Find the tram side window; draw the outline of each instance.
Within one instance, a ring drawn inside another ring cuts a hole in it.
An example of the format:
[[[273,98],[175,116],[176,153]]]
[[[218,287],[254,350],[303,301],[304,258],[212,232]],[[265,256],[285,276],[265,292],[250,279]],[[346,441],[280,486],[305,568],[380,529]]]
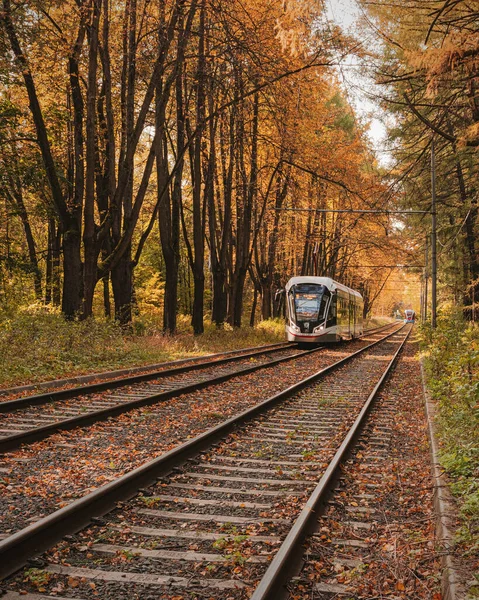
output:
[[[331,299],[331,301],[328,313],[327,322],[327,327],[330,327],[336,325],[337,309],[337,296],[333,295]]]
[[[326,310],[328,302],[328,298],[324,293],[321,299],[321,304],[319,314],[319,319],[321,320],[325,318],[326,316]]]
[[[331,302],[330,313],[331,317],[336,317],[337,315],[337,297],[335,296],[333,296]]]
[[[338,325],[346,325],[348,322],[348,304],[346,299],[339,295],[338,300]]]

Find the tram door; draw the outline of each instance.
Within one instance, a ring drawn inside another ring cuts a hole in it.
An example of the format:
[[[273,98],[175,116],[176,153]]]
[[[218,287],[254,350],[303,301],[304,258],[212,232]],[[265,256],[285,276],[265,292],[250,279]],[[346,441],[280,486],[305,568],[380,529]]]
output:
[[[349,324],[349,328],[348,335],[350,338],[353,336],[354,328],[354,307],[351,294],[348,293],[348,302]]]
[[[352,339],[356,336],[356,306],[355,297],[352,295],[350,295],[351,313],[351,327],[350,331]]]

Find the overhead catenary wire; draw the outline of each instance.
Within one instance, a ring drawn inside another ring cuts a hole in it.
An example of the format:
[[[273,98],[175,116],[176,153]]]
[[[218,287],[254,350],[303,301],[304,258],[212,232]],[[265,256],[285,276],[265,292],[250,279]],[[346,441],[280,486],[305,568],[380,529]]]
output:
[[[396,265],[355,265],[354,267],[355,269],[364,268],[373,268],[377,269],[382,268],[387,268],[392,269],[396,268],[400,269],[405,268],[424,268],[424,265],[416,264],[410,265],[398,264]]]
[[[280,207],[282,208],[271,207],[270,210],[281,211],[304,212],[331,213],[342,213],[365,214],[424,214],[432,214],[432,211],[428,210],[399,210],[391,209],[393,210],[367,209],[330,209],[308,208]]]

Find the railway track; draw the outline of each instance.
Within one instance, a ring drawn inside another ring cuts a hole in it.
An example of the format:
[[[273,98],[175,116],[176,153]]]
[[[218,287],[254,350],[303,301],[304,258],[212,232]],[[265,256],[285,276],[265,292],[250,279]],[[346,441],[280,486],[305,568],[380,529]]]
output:
[[[218,356],[214,359],[202,360],[118,379],[1,402],[0,411],[2,418],[0,429],[0,452],[11,450],[21,445],[43,439],[59,431],[87,425],[110,418],[137,408],[161,402],[182,394],[192,392],[227,380],[238,375],[251,373],[264,368],[303,356],[321,349],[300,350],[295,346],[278,345],[274,347],[261,348],[236,355]],[[270,358],[278,354],[282,355],[278,358]]]
[[[175,597],[218,598],[277,597],[260,595],[262,583],[278,559],[285,555],[285,548],[303,513],[311,513],[310,494],[317,495],[317,487],[331,471],[330,461],[346,439],[354,439],[350,426],[359,429],[359,415],[365,415],[392,359],[405,339],[405,330],[401,328],[286,390],[80,499],[0,543],[0,562],[2,575],[10,574],[35,553],[45,549],[62,536],[90,524],[93,517],[114,509],[107,516],[60,544],[44,561],[40,572],[26,572],[9,582],[7,598],[14,598],[24,579],[28,582],[36,575],[44,580],[40,588],[46,593],[53,588],[64,597],[141,598]],[[162,478],[138,495],[138,489],[158,479]],[[117,501],[134,495],[133,499],[117,507]]]
[[[23,446],[20,450],[4,454],[0,461],[0,491],[2,498],[0,505],[0,539],[13,533],[158,456],[231,416],[235,415],[281,391],[380,337],[377,332],[362,340],[305,356],[295,361],[284,362],[245,376],[234,377],[228,381],[151,406],[143,407],[89,427],[81,427],[69,432],[61,432],[39,443]]]
[[[323,348],[319,347],[308,350],[301,350],[294,344],[275,344],[269,346],[247,349],[243,351],[210,357],[205,360],[185,361],[147,372],[81,386],[0,402],[0,412],[3,416],[0,425],[0,453],[40,440],[60,431],[72,429],[108,419],[140,407],[154,404],[244,375],[316,352]],[[272,355],[280,355],[273,359]]]
[[[158,372],[180,366],[186,366],[207,361],[214,361],[231,356],[239,355],[262,350],[287,348],[294,346],[289,342],[280,342],[253,347],[237,349],[214,354],[209,354],[197,357],[186,358],[154,364],[149,364],[117,370],[77,375],[62,379],[42,381],[34,383],[19,385],[7,388],[0,388],[0,403],[18,398],[22,395],[31,392],[42,395],[61,390],[78,389],[83,386],[91,384],[113,382],[119,380],[120,382],[129,377]],[[384,325],[367,329],[364,334],[373,333],[394,326],[395,321]]]
[[[411,361],[414,353],[406,351],[405,360],[379,395],[354,448],[342,465],[340,474],[331,486],[320,515],[298,553],[298,559],[292,570],[294,574],[286,583],[277,597],[299,600],[320,600],[360,598],[435,598],[450,597],[447,587],[442,590],[438,575],[442,570],[440,560],[442,548],[438,547],[435,533],[436,517],[432,500],[432,484],[428,476],[429,455],[422,398],[405,382],[411,374]]]
[[[4,401],[13,399],[19,395],[28,392],[39,392],[45,390],[44,394],[60,389],[64,390],[69,389],[78,389],[78,386],[103,382],[107,383],[117,380],[121,381],[126,378],[144,374],[153,373],[179,366],[186,366],[200,362],[209,361],[213,361],[231,356],[239,355],[257,351],[278,348],[285,348],[292,345],[287,341],[259,346],[227,351],[220,353],[197,357],[186,358],[154,364],[147,365],[112,371],[73,376],[68,378],[40,382],[32,384],[28,384],[7,388],[0,388],[0,401]]]

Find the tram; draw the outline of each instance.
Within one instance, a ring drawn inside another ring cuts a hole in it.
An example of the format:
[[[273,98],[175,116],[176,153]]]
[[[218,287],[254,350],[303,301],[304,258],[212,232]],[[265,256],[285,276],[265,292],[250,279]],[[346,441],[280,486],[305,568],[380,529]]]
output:
[[[301,276],[291,278],[286,285],[286,332],[288,341],[303,343],[333,342],[357,338],[363,334],[363,300],[360,293],[326,277]]]
[[[405,317],[404,321],[407,323],[414,323],[415,321],[415,311],[411,309],[406,309],[405,312]]]

